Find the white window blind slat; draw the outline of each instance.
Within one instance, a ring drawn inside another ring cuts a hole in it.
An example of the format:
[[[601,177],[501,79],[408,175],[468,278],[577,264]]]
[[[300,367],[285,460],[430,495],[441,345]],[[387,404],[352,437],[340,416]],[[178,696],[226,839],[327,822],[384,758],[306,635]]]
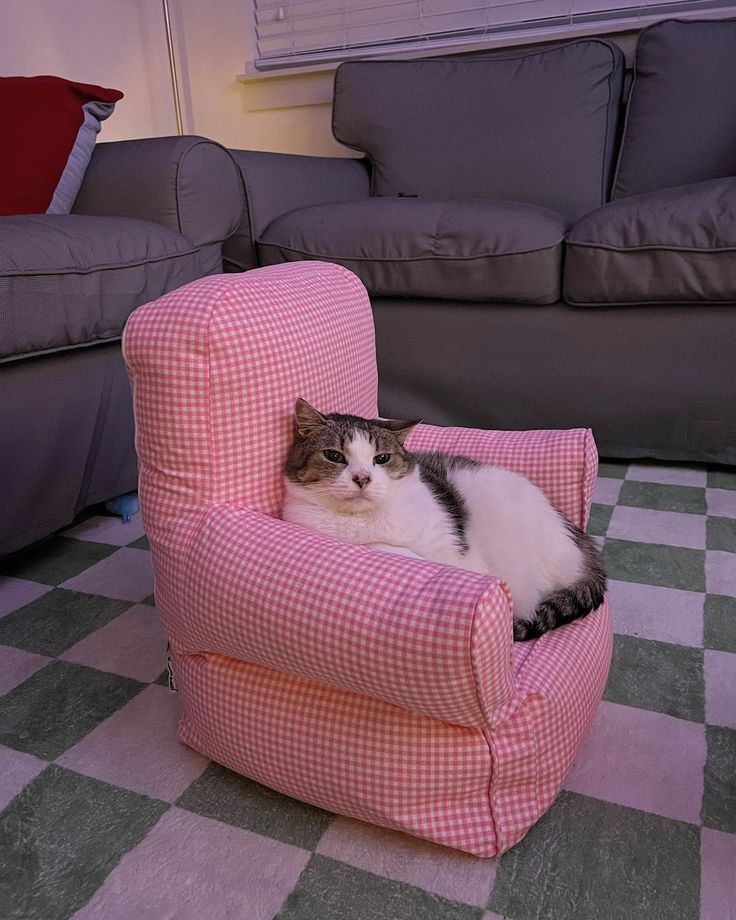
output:
[[[566,0],[405,0],[255,0],[256,70],[271,70],[400,53],[452,53],[471,43],[476,47],[505,33],[553,33],[560,28],[598,22],[603,32],[606,25],[628,24],[635,29],[639,20],[733,8],[736,15],[736,0]]]

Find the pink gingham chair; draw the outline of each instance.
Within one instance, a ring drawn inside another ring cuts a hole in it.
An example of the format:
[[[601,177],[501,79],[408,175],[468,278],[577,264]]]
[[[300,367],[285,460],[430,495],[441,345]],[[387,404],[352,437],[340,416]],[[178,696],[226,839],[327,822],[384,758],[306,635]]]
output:
[[[179,740],[220,763],[277,790],[318,806],[489,858],[514,845],[554,801],[600,699],[611,659],[611,627],[607,604],[587,618],[528,643],[513,644],[507,587],[496,578],[338,542],[279,520],[282,464],[293,432],[293,403],[299,395],[323,410],[377,416],[377,380],[371,310],[365,290],[355,276],[337,265],[303,262],[199,280],[134,311],[125,330],[124,351],[134,389],[142,515],[151,546],[158,609],[171,644],[172,663],[183,705]],[[573,522],[585,526],[598,463],[589,430],[498,432],[421,425],[411,437],[410,447],[463,453],[527,474]]]

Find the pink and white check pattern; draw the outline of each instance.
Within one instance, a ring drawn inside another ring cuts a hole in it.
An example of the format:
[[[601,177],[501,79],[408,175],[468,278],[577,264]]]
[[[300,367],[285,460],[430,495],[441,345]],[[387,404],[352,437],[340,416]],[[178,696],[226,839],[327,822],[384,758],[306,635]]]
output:
[[[301,395],[323,410],[375,416],[377,383],[371,309],[361,282],[342,267],[318,262],[301,262],[197,281],[135,311],[126,327],[124,349],[133,385],[141,472],[140,495],[155,570],[157,606],[169,637],[183,705],[179,739],[210,757],[273,788],[322,807],[484,856],[494,856],[516,843],[554,800],[600,699],[611,659],[611,627],[607,605],[586,619],[523,646],[511,642],[511,600],[501,580],[337,542],[279,520],[282,463],[293,429],[293,402]],[[412,436],[411,447],[466,454],[525,473],[577,524],[586,523],[598,461],[589,431],[492,432],[421,425]]]

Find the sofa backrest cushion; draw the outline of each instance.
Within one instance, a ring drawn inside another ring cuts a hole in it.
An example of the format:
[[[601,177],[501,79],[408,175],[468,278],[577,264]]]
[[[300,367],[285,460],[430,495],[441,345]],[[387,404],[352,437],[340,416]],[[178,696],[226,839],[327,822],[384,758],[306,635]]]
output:
[[[736,175],[736,19],[720,21],[665,21],[645,29],[640,36],[636,55],[634,79],[629,100],[613,195],[617,198],[666,188]]]
[[[372,194],[379,196],[414,196],[436,198],[486,198],[521,201],[554,209],[570,222],[607,201],[623,73],[623,55],[615,45],[596,39],[568,43],[545,51],[505,53],[479,58],[344,63],[337,69],[332,129],[337,140],[366,153],[373,165]]]

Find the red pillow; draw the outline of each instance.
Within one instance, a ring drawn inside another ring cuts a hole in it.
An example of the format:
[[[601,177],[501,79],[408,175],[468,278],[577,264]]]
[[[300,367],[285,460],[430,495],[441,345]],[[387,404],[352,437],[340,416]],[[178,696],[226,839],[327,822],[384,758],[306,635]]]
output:
[[[39,213],[67,213],[71,210],[93,150],[100,123],[113,112],[115,103],[123,97],[122,92],[93,85],[78,83],[54,76],[0,77],[0,123],[3,127],[3,142],[0,146],[0,215]]]

